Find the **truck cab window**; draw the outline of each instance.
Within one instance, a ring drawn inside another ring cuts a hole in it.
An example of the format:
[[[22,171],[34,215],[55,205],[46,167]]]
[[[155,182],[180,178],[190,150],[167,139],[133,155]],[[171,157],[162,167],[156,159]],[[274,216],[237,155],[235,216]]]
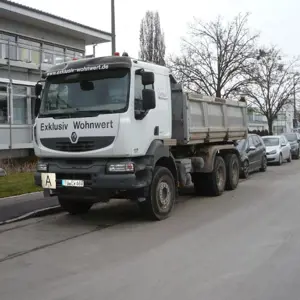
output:
[[[135,83],[134,81],[135,91],[134,99],[135,107],[135,112],[136,118],[140,118],[138,117],[142,114],[144,114],[143,107],[143,103],[142,92],[144,88],[147,89],[152,89],[152,86],[150,85],[144,87],[142,83],[142,76],[139,74],[135,74]]]

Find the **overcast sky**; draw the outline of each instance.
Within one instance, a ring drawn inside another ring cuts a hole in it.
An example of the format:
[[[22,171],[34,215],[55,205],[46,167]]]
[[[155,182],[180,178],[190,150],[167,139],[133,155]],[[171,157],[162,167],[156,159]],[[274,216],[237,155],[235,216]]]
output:
[[[117,51],[121,52],[126,51],[133,57],[137,57],[139,49],[139,29],[141,19],[147,10],[158,10],[161,18],[161,26],[165,34],[167,53],[178,53],[180,50],[180,38],[186,34],[187,26],[187,22],[190,22],[194,16],[207,20],[213,19],[218,15],[222,15],[227,19],[231,18],[240,12],[251,12],[249,24],[253,30],[261,32],[261,43],[266,44],[276,44],[288,55],[300,55],[300,30],[299,21],[300,1],[294,0],[211,0],[207,1],[193,0],[178,1],[176,6],[175,1],[167,0],[115,0],[116,20],[116,37]],[[79,1],[69,0],[14,0],[16,2],[58,15],[71,20],[106,31],[110,31],[110,0],[91,0]],[[97,56],[111,54],[111,44],[103,45],[97,47]]]

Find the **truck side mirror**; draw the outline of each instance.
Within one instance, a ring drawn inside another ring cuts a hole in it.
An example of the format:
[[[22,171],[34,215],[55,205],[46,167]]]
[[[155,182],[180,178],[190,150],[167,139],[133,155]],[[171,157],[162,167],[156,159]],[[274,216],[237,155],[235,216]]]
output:
[[[154,73],[152,72],[142,72],[142,83],[144,86],[147,85],[153,85],[154,83]]]
[[[155,91],[151,89],[144,89],[142,90],[143,104],[143,109],[146,110],[154,109],[156,106]]]
[[[42,89],[43,88],[42,84],[38,83],[35,85],[35,93],[36,97],[39,97],[41,95]]]
[[[34,111],[34,116],[36,117],[38,116],[41,105],[41,100],[38,96],[35,100]]]

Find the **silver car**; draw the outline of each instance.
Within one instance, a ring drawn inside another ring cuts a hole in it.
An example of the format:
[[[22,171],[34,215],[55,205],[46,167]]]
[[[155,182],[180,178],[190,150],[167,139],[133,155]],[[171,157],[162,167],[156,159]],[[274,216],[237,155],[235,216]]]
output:
[[[280,165],[286,160],[287,162],[291,162],[292,158],[291,150],[291,146],[286,137],[282,135],[277,135],[279,136],[263,136],[262,138],[266,147],[266,151],[267,159],[268,163],[275,163],[279,165]]]

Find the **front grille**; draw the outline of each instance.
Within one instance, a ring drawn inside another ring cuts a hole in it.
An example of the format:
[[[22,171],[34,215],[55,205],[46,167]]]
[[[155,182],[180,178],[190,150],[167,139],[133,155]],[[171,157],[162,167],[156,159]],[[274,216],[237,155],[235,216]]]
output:
[[[109,136],[105,136],[101,137],[80,137],[79,136],[78,141],[79,142],[72,144],[69,138],[44,138],[40,140],[41,144],[45,147],[53,150],[65,152],[84,152],[96,150],[104,148],[112,144],[114,140],[115,137]]]
[[[84,142],[78,142],[75,144],[73,144],[69,142],[56,142],[56,150],[66,152],[82,152],[95,150],[95,143],[92,141],[88,141]]]
[[[75,173],[77,174],[71,173],[57,173],[56,175],[56,179],[59,180],[69,179],[74,180],[91,180],[91,174],[85,174]]]

